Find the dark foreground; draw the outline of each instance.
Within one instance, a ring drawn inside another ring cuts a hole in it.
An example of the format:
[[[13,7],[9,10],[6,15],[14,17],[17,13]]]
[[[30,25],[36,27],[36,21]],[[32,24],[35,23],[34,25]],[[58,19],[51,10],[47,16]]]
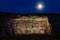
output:
[[[14,33],[12,34],[9,32],[8,23],[9,20],[15,18],[17,18],[15,17],[19,14],[15,15],[16,14],[10,14],[6,13],[8,14],[4,13],[0,13],[0,40],[2,39],[3,40],[60,40],[60,14],[38,14],[38,16],[46,15],[49,19],[49,23],[50,22],[52,26],[52,30],[50,31],[52,31],[52,35],[36,35],[38,34],[34,35],[35,34],[29,35],[21,35],[15,36]]]
[[[55,35],[40,35],[36,34],[33,34],[29,35],[24,35],[12,36],[1,37],[2,40],[60,40],[59,36]]]

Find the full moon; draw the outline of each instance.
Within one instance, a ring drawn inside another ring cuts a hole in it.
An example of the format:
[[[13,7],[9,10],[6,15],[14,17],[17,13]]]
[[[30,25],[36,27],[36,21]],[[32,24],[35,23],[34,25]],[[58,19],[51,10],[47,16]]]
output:
[[[40,9],[44,8],[43,7],[42,3],[41,5],[40,3],[37,7]]]
[[[39,10],[43,10],[44,8],[44,4],[40,2],[41,3],[37,3],[36,8]]]

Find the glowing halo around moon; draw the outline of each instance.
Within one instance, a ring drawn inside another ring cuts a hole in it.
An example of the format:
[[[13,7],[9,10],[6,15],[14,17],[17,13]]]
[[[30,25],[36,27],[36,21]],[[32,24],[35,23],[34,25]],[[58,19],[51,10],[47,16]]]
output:
[[[41,11],[42,10],[46,7],[45,6],[43,2],[40,2],[36,4],[36,9]]]
[[[39,9],[43,9],[43,5],[41,4],[40,4],[36,7]]]

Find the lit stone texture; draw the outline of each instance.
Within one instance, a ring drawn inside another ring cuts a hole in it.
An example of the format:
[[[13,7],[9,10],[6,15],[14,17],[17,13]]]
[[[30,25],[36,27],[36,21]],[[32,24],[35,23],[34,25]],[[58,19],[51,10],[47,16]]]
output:
[[[48,17],[44,16],[40,17],[41,16],[37,17],[39,16],[29,16],[31,17],[27,16],[23,16],[15,19],[12,19],[11,22],[12,26],[11,24],[12,28],[13,29],[14,29],[15,34],[18,34],[16,35],[21,34],[51,34],[51,28],[50,24],[48,20]]]

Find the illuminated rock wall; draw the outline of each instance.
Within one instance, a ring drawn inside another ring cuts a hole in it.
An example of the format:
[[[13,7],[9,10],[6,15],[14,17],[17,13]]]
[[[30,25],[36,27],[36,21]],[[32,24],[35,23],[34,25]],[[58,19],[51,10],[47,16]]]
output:
[[[20,17],[19,17],[15,19],[11,19],[10,23],[11,29],[12,32],[13,30],[16,35],[20,34],[18,35],[23,34],[51,34],[51,28],[50,24],[48,20],[48,17],[44,16],[39,17],[41,16],[22,16]]]

